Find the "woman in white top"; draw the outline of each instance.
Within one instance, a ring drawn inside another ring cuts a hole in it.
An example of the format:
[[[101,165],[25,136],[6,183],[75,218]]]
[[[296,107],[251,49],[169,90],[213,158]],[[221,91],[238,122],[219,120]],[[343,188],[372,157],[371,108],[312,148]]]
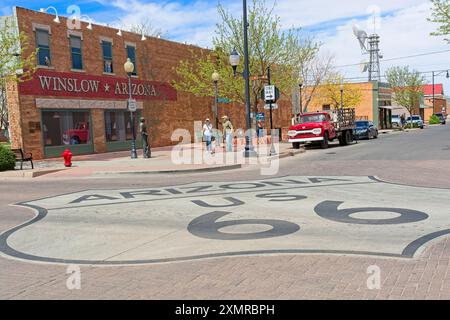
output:
[[[206,143],[207,150],[208,152],[212,152],[212,143],[213,127],[210,121],[210,119],[206,119],[206,122],[203,127],[203,133],[204,139]]]

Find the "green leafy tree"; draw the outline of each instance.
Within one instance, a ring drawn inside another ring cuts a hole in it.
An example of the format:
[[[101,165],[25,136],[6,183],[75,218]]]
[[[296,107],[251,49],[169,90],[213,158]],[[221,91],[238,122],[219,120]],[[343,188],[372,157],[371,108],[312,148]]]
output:
[[[362,90],[356,86],[349,83],[345,83],[343,76],[337,73],[328,76],[321,88],[323,103],[329,103],[336,108],[340,108],[341,102],[341,89],[343,89],[342,94],[342,103],[344,108],[354,108],[358,106],[362,100]]]
[[[293,90],[298,87],[301,77],[302,66],[313,58],[318,53],[320,45],[309,38],[302,37],[300,29],[291,29],[284,31],[281,25],[280,19],[274,12],[275,4],[269,8],[265,0],[253,0],[253,4],[249,6],[249,49],[250,71],[252,79],[252,101],[256,112],[261,98],[261,94],[264,87],[267,83],[264,77],[267,73],[267,67],[271,68],[272,83],[280,89],[282,96],[290,98]],[[219,95],[230,99],[235,102],[245,103],[244,84],[242,77],[235,77],[229,62],[229,55],[235,49],[243,58],[243,22],[241,17],[235,17],[219,3],[218,10],[220,21],[217,25],[213,39],[214,51],[200,50],[193,50],[191,59],[181,61],[176,70],[179,79],[174,81],[174,85],[178,90],[191,93],[197,96],[210,97],[214,95],[214,87],[212,83],[211,76],[216,70],[220,75]],[[238,69],[243,70],[242,65]]]
[[[434,23],[439,24],[437,31],[432,33],[431,35],[436,36],[446,36],[450,35],[450,0],[431,0],[433,6],[431,10],[432,10],[432,17],[427,20]],[[450,43],[450,39],[446,38],[445,40]]]
[[[8,118],[6,92],[8,82],[10,81],[21,82],[30,80],[36,68],[36,56],[37,50],[28,55],[30,46],[28,36],[24,33],[18,33],[16,26],[16,20],[12,17],[1,17],[0,20],[0,129],[8,130]]]
[[[426,82],[425,78],[416,70],[410,70],[408,66],[404,67],[392,67],[386,71],[386,77],[388,82],[393,90],[393,99],[397,104],[406,108],[411,116],[417,112],[420,106],[420,102],[423,95],[423,86]],[[411,118],[411,128],[412,126],[412,117]]]

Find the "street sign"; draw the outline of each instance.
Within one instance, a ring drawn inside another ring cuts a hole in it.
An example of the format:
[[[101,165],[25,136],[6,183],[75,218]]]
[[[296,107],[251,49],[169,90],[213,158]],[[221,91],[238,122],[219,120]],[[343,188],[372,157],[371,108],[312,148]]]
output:
[[[272,110],[277,110],[279,108],[278,104],[272,104],[271,107],[272,105]],[[266,104],[264,108],[266,110],[270,110],[270,104]]]
[[[276,99],[276,93],[274,84],[269,86],[265,86],[264,91],[264,100],[267,101],[275,101]]]
[[[267,103],[271,103],[269,102],[275,103],[280,97],[280,90],[275,86],[268,86],[263,90],[261,92],[261,99],[265,101]],[[272,99],[266,99],[268,98],[274,98]],[[268,95],[265,94],[268,93]]]
[[[225,104],[231,103],[231,100],[228,98],[218,98],[218,103],[227,103]]]
[[[257,120],[265,121],[265,114],[263,111],[262,113],[258,113],[256,117]]]
[[[128,102],[128,110],[132,112],[138,111],[137,110],[137,104],[136,100],[132,99],[129,99]]]

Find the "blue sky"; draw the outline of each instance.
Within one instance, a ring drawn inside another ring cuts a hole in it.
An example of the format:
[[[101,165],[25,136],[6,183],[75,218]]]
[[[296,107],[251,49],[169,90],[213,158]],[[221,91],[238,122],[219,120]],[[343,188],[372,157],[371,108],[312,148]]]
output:
[[[430,37],[429,33],[436,27],[427,21],[430,14],[430,2],[426,0],[347,0],[343,1],[329,0],[278,0],[275,11],[280,17],[284,28],[301,27],[306,34],[313,36],[323,44],[322,54],[334,56],[336,66],[359,63],[363,59],[357,42],[352,33],[352,26],[356,23],[368,31],[373,31],[374,26],[372,16],[376,17],[376,30],[381,36],[381,49],[385,58],[393,58],[450,49],[450,45],[446,44],[442,38]],[[71,2],[59,0],[47,1],[2,0],[0,7],[0,14],[10,14],[11,7],[15,5],[37,10],[41,7],[55,6],[60,15],[67,15],[67,7],[72,4],[80,7],[83,14],[87,14],[97,22],[117,27],[129,25],[143,19],[148,19],[154,27],[162,30],[166,38],[210,48],[217,18],[216,1],[198,0],[84,0]],[[408,65],[420,71],[450,69],[449,53],[382,63],[382,71],[393,65]],[[223,0],[224,5],[231,11],[240,16],[242,9],[242,0]],[[358,66],[339,68],[346,77],[363,77]],[[437,82],[444,82],[447,94],[450,94],[450,81],[438,77]],[[266,0],[270,5],[274,0]]]

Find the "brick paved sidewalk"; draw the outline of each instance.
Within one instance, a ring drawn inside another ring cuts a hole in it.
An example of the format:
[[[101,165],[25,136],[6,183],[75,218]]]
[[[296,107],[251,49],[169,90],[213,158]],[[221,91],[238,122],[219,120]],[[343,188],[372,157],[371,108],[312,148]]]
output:
[[[259,157],[250,160],[243,157],[243,146],[235,147],[235,151],[227,153],[223,147],[217,148],[215,154],[211,155],[206,152],[204,144],[189,144],[181,147],[181,151],[173,151],[173,147],[157,148],[152,151],[152,159],[143,159],[142,151],[138,152],[139,158],[131,160],[129,151],[101,154],[73,156],[73,168],[65,168],[63,164],[63,160],[58,158],[39,161],[35,163],[35,170],[29,170],[10,172],[0,174],[0,177],[31,176],[36,175],[48,178],[77,177],[86,177],[98,175],[121,173],[136,173],[197,171],[206,170],[226,170],[239,168],[243,165],[255,165],[266,164],[269,160],[270,145],[255,146],[255,149],[258,153]],[[292,149],[290,144],[282,143],[277,147],[279,156],[283,157],[299,151]]]
[[[0,258],[0,299],[228,299],[232,300],[239,299],[450,299],[450,241],[448,237],[437,242],[431,247],[417,260],[386,259],[349,256],[298,255],[239,257],[169,264],[133,267],[109,267],[103,268],[81,267],[81,290],[67,290],[66,283],[68,277],[65,266],[52,266],[26,263]],[[367,290],[367,268],[374,265],[381,269],[381,290]]]

